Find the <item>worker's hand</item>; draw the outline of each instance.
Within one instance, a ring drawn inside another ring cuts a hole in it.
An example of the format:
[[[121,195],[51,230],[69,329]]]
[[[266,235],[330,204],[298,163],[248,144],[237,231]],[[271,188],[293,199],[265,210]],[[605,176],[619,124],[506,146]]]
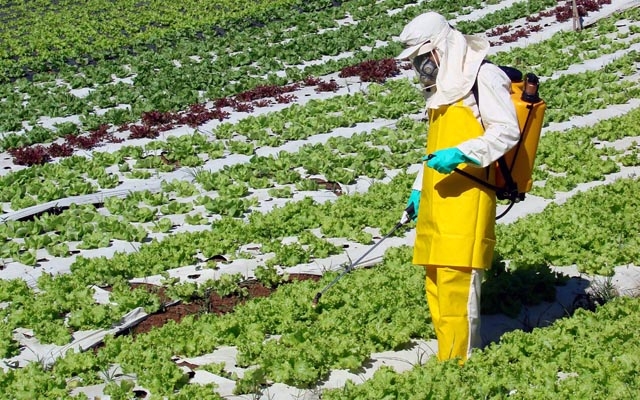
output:
[[[411,195],[409,195],[409,199],[407,202],[407,207],[405,210],[410,218],[415,221],[418,217],[418,208],[420,205],[420,191],[415,189],[411,190]]]
[[[479,161],[467,156],[458,149],[453,147],[436,151],[428,156],[423,157],[423,161],[427,161],[427,166],[434,169],[440,173],[445,174],[450,174],[460,163],[472,163],[478,165],[480,165]]]
[[[418,213],[418,209],[420,201],[421,191],[413,189],[407,202],[407,206],[400,221],[403,225],[411,220],[416,221]]]

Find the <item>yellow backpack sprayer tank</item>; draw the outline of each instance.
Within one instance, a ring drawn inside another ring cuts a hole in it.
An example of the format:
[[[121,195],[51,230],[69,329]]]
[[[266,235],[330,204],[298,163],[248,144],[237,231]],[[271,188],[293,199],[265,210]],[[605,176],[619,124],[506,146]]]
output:
[[[520,128],[520,138],[516,146],[495,162],[495,186],[456,167],[455,171],[495,191],[497,198],[502,200],[506,199],[511,201],[510,205],[497,219],[506,214],[515,203],[525,199],[525,194],[531,190],[533,182],[532,175],[546,107],[546,103],[538,95],[539,79],[535,74],[529,73],[523,78],[522,72],[512,67],[499,66],[511,79],[511,99],[514,104]],[[472,89],[477,104],[479,104],[477,81]]]
[[[523,197],[525,193],[530,191],[533,183],[532,174],[544,116],[546,104],[538,95],[539,79],[533,74],[527,74],[524,81],[512,82],[512,92],[511,97],[515,107],[519,123],[521,137],[517,145],[503,156],[513,181],[517,186],[518,195]],[[504,187],[508,184],[502,173],[502,169],[498,165],[496,176],[496,187]]]

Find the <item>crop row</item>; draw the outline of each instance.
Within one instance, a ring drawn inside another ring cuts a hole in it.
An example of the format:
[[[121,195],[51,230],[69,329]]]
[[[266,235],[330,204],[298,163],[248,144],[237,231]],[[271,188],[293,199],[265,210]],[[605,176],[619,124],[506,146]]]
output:
[[[318,310],[311,307],[312,296],[334,276],[330,273],[318,282],[301,282],[283,286],[267,299],[250,301],[226,316],[203,315],[198,318],[187,318],[178,324],[171,323],[134,339],[128,336],[107,339],[105,347],[99,350],[97,356],[90,353],[70,353],[56,363],[49,374],[54,383],[49,388],[59,393],[68,388],[66,378],[79,377],[83,384],[97,383],[98,373],[112,363],[119,363],[125,371],[136,375],[140,384],[157,394],[169,394],[184,385],[184,375],[170,359],[174,356],[195,356],[207,353],[222,345],[236,345],[239,351],[238,366],[261,365],[252,373],[246,374],[239,382],[239,390],[253,388],[266,380],[287,383],[302,387],[313,384],[335,368],[358,369],[371,352],[392,349],[415,337],[428,338],[433,334],[426,324],[428,320],[423,299],[422,278],[423,270],[411,266],[411,248],[389,250],[383,264],[371,270],[357,270],[323,297]],[[575,196],[564,205],[524,219],[499,232],[500,253],[514,257],[519,250],[527,254],[539,254],[549,248],[547,243],[532,244],[531,248],[522,249],[523,237],[530,241],[530,227],[556,224],[552,231],[556,236],[562,232],[568,237],[575,236],[577,220],[585,238],[593,237],[596,232],[603,231],[602,235],[594,238],[592,249],[578,254],[567,251],[574,247],[587,248],[586,243],[570,240],[562,241],[562,251],[580,260],[599,257],[603,248],[611,244],[611,236],[602,230],[620,231],[619,225],[606,223],[612,215],[623,215],[622,222],[629,227],[637,226],[638,204],[628,204],[630,196],[640,188],[638,180],[620,180],[611,185],[603,186]],[[27,369],[4,374],[4,380],[19,382],[30,374],[44,374],[35,363]],[[634,235],[623,235],[617,238],[629,237],[629,244],[617,243],[630,250],[635,246],[635,253],[624,252],[630,259],[615,259],[618,264],[637,259],[638,245],[632,244]],[[508,341],[494,346],[496,352],[506,351],[515,345]],[[535,340],[536,336],[516,336],[518,341]],[[576,327],[581,326],[577,319],[566,323]],[[378,188],[390,196],[388,185]],[[509,248],[509,243],[520,243],[516,249]],[[410,184],[410,179],[403,178],[405,186]],[[601,212],[595,212],[596,205],[600,206]],[[374,189],[372,194],[383,194]],[[517,271],[527,266],[515,267]],[[531,348],[547,348],[535,345]],[[556,223],[566,219],[567,223]],[[604,212],[609,218],[602,218]],[[506,242],[512,236],[514,241]]]
[[[600,102],[603,106],[610,103],[623,102],[635,96],[637,88],[631,82],[617,82],[619,74],[628,75],[633,74],[635,62],[637,62],[637,52],[632,51],[628,55],[606,67],[600,72],[592,71],[583,76],[577,75],[568,75],[561,77],[556,85],[547,85],[546,90],[550,107],[547,120],[554,121],[565,120],[568,116],[577,113],[583,113],[591,109],[594,103]],[[221,138],[229,138],[231,133],[245,133],[253,128],[271,125],[277,130],[279,125],[282,131],[293,138],[302,138],[312,133],[304,123],[299,126],[295,124],[289,125],[283,130],[283,118],[292,116],[287,111],[280,113],[270,114],[272,121],[264,116],[256,118],[251,117],[236,126],[225,124],[216,131]],[[546,46],[543,51],[539,49],[544,54],[555,54],[556,59],[566,58],[555,44],[557,41],[564,42],[562,35],[573,36],[572,34],[557,34],[551,39],[544,42]],[[26,136],[13,134],[6,136],[3,140],[5,148],[10,147],[16,147]],[[360,118],[351,117],[347,122],[343,114],[341,120],[337,120],[338,126],[345,124],[351,124],[363,119],[367,120],[372,117],[359,114]],[[273,134],[261,135],[263,142],[258,141],[255,145],[278,144]],[[38,131],[37,135],[27,141],[40,140],[49,136],[44,128],[35,128],[32,132]],[[332,123],[319,121],[316,127],[312,124],[315,130],[325,131],[332,128]],[[198,164],[198,159],[181,157],[181,161],[186,165]],[[603,86],[594,84],[594,82],[609,82],[607,90],[601,89],[599,93],[596,88]],[[579,102],[567,97],[569,93],[580,96],[586,100]],[[247,153],[251,148],[244,149],[233,141],[228,145]],[[145,125],[139,128],[153,129],[160,129],[160,125]],[[507,59],[499,56],[498,60],[515,61],[519,58]],[[612,21],[607,21],[603,26],[610,26]],[[395,111],[410,112],[406,109],[399,109]],[[584,49],[591,48],[589,43]],[[570,107],[578,107],[572,111]],[[585,103],[580,106],[574,106],[581,103]],[[581,42],[577,42],[578,48]],[[22,157],[26,160],[26,154]],[[574,43],[577,38],[573,37]],[[106,184],[112,185],[110,181]]]
[[[389,252],[379,277],[375,271],[358,271],[347,278],[353,289],[344,283],[324,299],[320,310],[312,310],[308,303],[320,286],[333,276],[327,276],[319,284],[307,283],[282,286],[283,297],[267,301],[253,301],[233,315],[219,319],[210,315],[173,324],[133,340],[125,337],[109,339],[96,358],[92,353],[69,354],[46,372],[38,364],[0,375],[0,386],[13,396],[26,398],[45,397],[64,398],[72,386],[100,383],[100,374],[116,362],[137,376],[139,382],[156,394],[203,397],[206,390],[211,398],[211,387],[184,386],[188,378],[170,359],[176,355],[200,355],[222,344],[236,345],[240,351],[239,363],[243,366],[261,364],[238,381],[238,391],[251,391],[268,381],[286,382],[298,386],[313,385],[333,368],[359,368],[371,352],[394,348],[413,337],[431,337],[421,286],[420,270],[410,267],[410,250],[402,249]],[[113,259],[90,259],[78,257],[70,274],[58,277],[42,276],[37,284],[44,295],[28,288],[22,281],[3,282],[2,301],[12,301],[0,314],[8,322],[0,333],[0,339],[5,355],[15,354],[18,349],[10,337],[14,326],[28,326],[34,328],[37,337],[63,343],[69,339],[69,328],[81,329],[107,325],[124,311],[141,305],[151,312],[159,307],[158,298],[150,292],[127,290],[126,280],[133,276],[142,276],[198,261],[200,254],[227,254],[234,251],[240,243],[264,237],[263,252],[275,248],[272,237],[297,236],[300,242],[283,246],[297,264],[308,247],[317,245],[301,232],[318,226],[326,236],[347,236],[365,226],[388,230],[397,220],[403,199],[413,177],[401,174],[388,185],[376,184],[367,194],[343,196],[334,204],[318,205],[306,200],[291,204],[264,215],[250,215],[247,222],[225,217],[213,224],[214,231],[197,234],[178,234],[142,247],[139,255],[116,255]],[[531,271],[531,277],[544,276],[545,294],[554,282],[545,264],[579,263],[586,258],[594,261],[580,266],[585,270],[610,273],[612,266],[634,261],[638,255],[638,243],[634,242],[637,204],[627,200],[638,188],[638,181],[622,181],[610,186],[593,191],[557,209],[551,208],[536,220],[524,219],[513,225],[516,240],[503,240],[511,231],[499,231],[500,253],[513,261],[519,271]],[[95,305],[87,285],[111,283],[114,289],[111,305]],[[632,53],[614,66],[614,70],[628,75],[638,56]],[[615,98],[616,103],[635,96],[635,87],[622,84],[616,90],[631,92]],[[610,130],[632,124],[636,115],[610,123]],[[170,182],[165,188],[188,196],[189,187]],[[237,167],[216,175],[238,179],[244,169]],[[589,142],[596,133],[583,132],[575,136],[576,143]],[[340,152],[361,151],[357,146],[340,140]],[[564,166],[548,154],[545,163],[556,171]],[[604,216],[624,209],[626,219],[607,220]],[[542,227],[540,241],[528,247],[532,231],[537,231]],[[413,312],[393,307],[407,293],[412,293],[411,298],[398,306]],[[110,382],[107,393],[127,389]],[[577,219],[584,237],[574,240]],[[593,204],[603,204],[606,214],[594,212]],[[107,206],[115,210],[125,204],[115,200]],[[167,208],[166,212],[179,212],[179,202],[172,202],[174,209]],[[585,110],[572,109],[567,115],[555,116],[560,119]],[[513,307],[505,308],[495,304],[491,306],[504,312],[513,311]],[[590,95],[609,101],[604,93]],[[620,161],[633,160],[633,151]],[[612,237],[618,253],[612,254]],[[381,288],[380,292],[370,290],[371,285]],[[532,289],[523,288],[520,293],[531,293]],[[562,221],[559,227],[548,221]],[[398,282],[407,283],[411,287],[399,286]],[[358,310],[345,310],[354,305]],[[598,100],[589,105],[596,108]],[[277,262],[285,264],[284,257]]]
[[[145,246],[143,247],[138,255],[116,255],[112,260],[102,259],[96,259],[90,260],[80,257],[72,267],[82,275],[80,288],[87,284],[95,284],[102,285],[110,283],[116,283],[118,279],[123,278],[128,279],[138,276],[145,276],[151,273],[158,273],[170,268],[190,264],[195,261],[194,257],[200,252],[209,256],[217,254],[232,254],[238,243],[247,242],[255,238],[251,237],[242,240],[243,235],[231,235],[234,231],[233,227],[238,225],[231,224],[227,227],[223,229],[224,223],[215,224],[215,228],[220,230],[208,241],[210,235],[204,235],[205,242],[217,244],[215,246],[193,247],[194,243],[197,245],[198,241],[186,235],[174,235],[169,239],[164,240],[162,244]],[[378,226],[379,220],[372,221],[359,219],[350,221],[342,216],[345,211],[340,211],[341,218],[328,218],[320,224],[326,235],[335,237],[344,236],[349,237],[362,226]],[[292,221],[288,213],[284,218],[280,213],[278,218],[263,222],[257,222],[257,217],[251,220],[259,227],[257,232],[261,232],[260,226],[264,227],[269,226],[268,230],[263,232],[269,238],[273,237],[275,231],[278,231],[278,226],[282,226],[282,221]],[[289,224],[287,228],[281,227],[282,233],[277,237],[298,234],[301,230],[313,228],[318,226],[314,219],[303,213],[307,219],[304,225]],[[385,229],[389,229],[393,224],[396,217],[390,215],[386,226],[380,228]],[[155,258],[163,261],[159,264],[148,261]],[[291,205],[291,208],[300,214],[299,207]],[[45,333],[43,328],[43,338],[51,337],[49,333]],[[596,127],[597,130],[604,134],[607,130]],[[358,150],[354,147],[354,143],[350,143],[351,151]],[[35,255],[28,254],[22,257],[35,257]],[[134,260],[139,255],[140,257],[139,263]],[[321,214],[331,215],[333,213],[321,212]],[[602,265],[595,265],[594,268],[602,268]],[[244,233],[252,231],[243,228]],[[109,318],[100,321],[107,323]],[[96,315],[104,315],[104,313],[93,313]],[[347,215],[354,216],[351,212],[347,212]],[[190,242],[189,246],[185,246],[185,242]],[[388,204],[381,209],[388,209]],[[144,264],[146,269],[139,269]],[[633,123],[632,119],[625,123]],[[148,266],[154,267],[149,271]],[[86,315],[91,315],[91,313],[86,313],[82,312]],[[610,125],[607,121],[604,126]],[[299,230],[290,230],[294,227]],[[112,319],[114,314],[106,314],[111,316]],[[224,247],[226,242],[229,247]],[[292,249],[286,248],[285,252]],[[301,259],[296,257],[297,262]],[[396,199],[400,203],[403,201]],[[281,222],[276,224],[276,220]],[[605,253],[603,257],[608,256]],[[408,160],[410,164],[412,160]],[[339,225],[336,221],[340,221]],[[348,226],[350,228],[345,231]],[[179,258],[175,258],[176,254]],[[193,248],[193,250],[187,250]]]
[[[239,133],[250,135],[256,124],[270,130],[256,137],[256,145],[250,141],[233,139],[231,134],[223,134],[228,126],[216,132],[220,140],[214,140],[199,133],[150,143],[143,147],[125,146],[114,153],[94,152],[91,159],[79,156],[64,158],[58,163],[49,163],[9,173],[0,178],[0,186],[8,188],[0,197],[0,201],[11,202],[14,210],[64,197],[96,192],[98,188],[85,178],[87,177],[111,188],[114,174],[105,170],[109,167],[117,165],[121,173],[134,169],[148,169],[166,172],[174,170],[177,164],[194,167],[201,166],[206,160],[222,158],[235,149],[237,153],[252,154],[258,145],[268,142],[271,137],[278,140],[275,131],[280,127],[290,140],[303,139],[314,133],[325,133],[342,126],[348,126],[378,118],[399,118],[405,113],[414,113],[419,110],[420,96],[407,81],[389,81],[384,87],[372,88],[368,94],[360,93],[307,104],[269,114],[265,117],[252,119],[240,126],[250,128]],[[284,122],[295,118],[298,122],[290,125]],[[310,130],[305,128],[307,122],[312,123]],[[43,177],[47,177],[47,183],[41,183]],[[70,181],[77,185],[63,184]],[[135,160],[131,165],[127,159]],[[21,185],[13,185],[19,181]],[[165,154],[153,155],[161,152]],[[364,107],[364,112],[359,109]]]
[[[187,317],[178,324],[171,323],[133,339],[129,336],[107,339],[105,347],[99,350],[97,356],[90,353],[69,353],[55,364],[50,374],[53,383],[50,387],[57,395],[68,389],[67,378],[76,377],[84,385],[101,382],[97,372],[108,369],[111,363],[119,363],[126,373],[135,373],[140,383],[156,394],[169,395],[184,384],[184,375],[172,361],[173,355],[194,356],[207,353],[222,345],[238,346],[239,353],[237,364],[244,367],[260,365],[258,369],[248,371],[238,383],[238,391],[254,390],[266,380],[287,383],[302,387],[313,384],[334,368],[358,369],[372,352],[400,347],[413,337],[434,337],[423,298],[422,283],[423,270],[410,265],[410,248],[389,250],[383,263],[374,270],[364,270],[355,272],[333,291],[326,294],[318,308],[311,307],[311,300],[319,288],[334,276],[329,274],[319,282],[300,282],[281,286],[269,299],[251,300],[231,314],[222,316],[202,315],[198,318]],[[16,390],[26,375],[44,373],[35,364],[25,370],[9,372],[4,378],[12,383],[8,390]]]
[[[526,60],[539,60],[539,54],[550,54],[540,66],[535,68],[545,68],[544,71],[549,71],[549,68],[553,69],[557,65],[559,60],[566,64],[567,60],[574,60],[577,53],[581,52],[587,57],[592,57],[596,54],[602,52],[606,53],[624,45],[612,45],[610,39],[605,39],[601,37],[597,40],[592,39],[593,34],[588,32],[596,32],[592,30],[585,33],[581,33],[578,38],[576,35],[566,34],[566,38],[561,37],[555,37],[551,44],[551,49],[544,49],[545,51],[535,51],[536,57],[526,57],[532,53],[525,54],[515,53],[517,57],[509,59],[507,64],[530,68],[534,65],[520,65]],[[59,107],[54,104],[64,104],[68,107],[76,107],[72,104],[80,104],[83,100],[69,94],[63,86],[52,86],[48,83],[44,88],[40,89],[41,93],[33,90],[38,88],[41,85],[34,85],[28,86],[29,90],[27,97],[19,95],[19,91],[14,94],[14,88],[10,86],[6,87],[5,91],[7,95],[6,102],[7,110],[11,110],[9,106],[15,102],[16,108],[3,119],[4,123],[20,124],[20,119],[32,119],[23,113],[28,109],[29,101],[27,101],[27,109],[23,104],[25,100],[29,100],[33,103],[41,107],[45,104],[52,104],[55,109]],[[131,104],[132,98],[145,98],[139,93],[134,93],[130,85],[122,83],[114,85],[103,85],[93,92],[88,99],[95,95],[98,96],[101,88],[108,89],[106,96],[100,96],[109,99],[107,104],[96,103],[88,105],[89,109],[96,107],[106,107],[110,105],[123,104]],[[132,112],[117,108],[110,111],[110,115],[119,120],[128,114],[132,117],[140,112],[133,113]],[[615,29],[611,20],[599,25],[599,34],[603,34]],[[84,129],[95,129],[102,123],[94,119],[95,117],[84,118],[85,122],[92,120],[90,126],[85,126]],[[628,15],[632,22],[637,20],[637,11],[631,10],[619,17],[623,18]],[[592,51],[585,55],[586,50],[594,49],[595,45],[605,46],[596,52]],[[560,49],[567,48],[572,49],[572,57],[566,57],[566,52]],[[167,77],[166,81],[172,81],[172,88],[176,88],[178,84],[172,77]],[[61,108],[64,116],[74,112],[72,109],[65,110]],[[127,98],[117,99],[117,93],[121,93],[127,96]],[[171,62],[168,62],[171,69],[176,69],[175,65]],[[46,113],[43,115],[56,116],[59,113]],[[56,92],[64,97],[56,100]],[[631,34],[636,31],[635,26],[631,26]],[[158,65],[158,60],[155,60],[154,64]],[[150,82],[146,82],[146,86],[150,86]],[[182,107],[189,102],[183,102]],[[177,69],[184,70],[185,66]],[[190,75],[199,75],[190,73],[186,75]],[[33,120],[32,125],[37,124]],[[40,131],[37,135],[43,135]],[[246,76],[244,72],[240,75]],[[563,44],[558,47],[558,43]]]
[[[533,187],[532,194],[549,198],[553,198],[557,192],[566,192],[575,188],[578,184],[593,181],[603,180],[606,174],[610,174],[619,171],[621,166],[638,166],[638,142],[632,141],[625,149],[617,150],[609,144],[621,139],[637,137],[637,126],[640,119],[640,109],[635,109],[622,116],[603,120],[590,127],[575,128],[560,132],[550,132],[545,135],[540,142],[536,157],[537,167],[534,171],[534,180],[540,184]],[[571,157],[565,155],[570,153]]]
[[[639,362],[640,346],[637,335],[633,335],[627,327],[639,324],[640,300],[636,298],[618,298],[599,308],[595,313],[579,310],[572,317],[558,321],[550,327],[535,330],[530,333],[516,331],[503,335],[500,342],[478,352],[461,368],[454,362],[439,362],[433,359],[401,375],[388,368],[381,369],[369,381],[357,385],[351,382],[340,389],[325,391],[322,398],[331,400],[401,398],[506,398],[521,399],[544,398],[581,399],[633,399],[640,390],[637,368]]]
[[[191,43],[187,49],[179,48],[166,55],[151,53],[146,57],[138,57],[121,62],[110,67],[97,66],[103,71],[94,79],[79,79],[94,69],[59,73],[58,77],[70,87],[49,79],[35,86],[26,81],[18,84],[19,92],[15,91],[14,85],[7,85],[0,90],[0,96],[7,99],[6,109],[12,111],[3,117],[1,131],[16,131],[22,129],[22,121],[30,121],[33,127],[40,116],[61,117],[80,114],[84,130],[94,129],[104,123],[136,120],[143,112],[152,110],[165,111],[183,109],[188,105],[202,101],[201,94],[214,99],[248,90],[260,85],[283,84],[300,81],[306,76],[327,74],[368,59],[380,59],[397,55],[401,45],[391,39],[401,28],[403,22],[428,9],[460,13],[466,5],[478,6],[474,2],[453,4],[443,1],[412,5],[391,16],[386,12],[373,13],[370,3],[366,8],[368,17],[364,20],[314,35],[303,33],[280,44],[273,44],[270,39],[256,42],[255,38],[264,35],[262,31],[223,41],[236,44],[242,52],[234,53],[225,46],[212,48],[217,41],[197,41],[199,49]],[[527,10],[520,7],[515,12],[498,17],[502,23],[507,23],[540,9],[554,5],[555,1],[528,2]],[[349,51],[367,45],[374,50],[358,50],[352,56],[320,64],[298,68],[291,65]],[[119,105],[128,105],[129,111],[113,111],[102,117],[96,117],[95,108],[110,108]],[[80,89],[84,87],[91,88],[86,98],[79,98],[70,93],[70,88]],[[388,2],[381,2],[374,7],[387,10]],[[299,60],[286,60],[287,53],[295,56]],[[486,16],[482,20],[497,22],[494,17]],[[388,42],[378,47],[375,40]],[[131,83],[125,83],[122,78],[131,78]],[[116,75],[119,79],[115,83],[111,75]],[[284,70],[286,77],[278,76]],[[217,57],[211,61],[211,53]],[[375,38],[370,32],[376,32]]]
[[[318,183],[307,176],[322,174],[330,181],[348,184],[357,178],[383,179],[389,170],[406,168],[417,160],[425,126],[405,119],[398,123],[395,130],[387,128],[356,134],[348,138],[338,137],[330,139],[325,145],[306,145],[294,153],[281,153],[276,157],[257,157],[249,163],[226,167],[216,173],[203,170],[193,172],[195,184],[184,181],[162,182],[162,192],[155,194],[148,192],[133,192],[124,199],[108,198],[104,203],[111,216],[102,215],[92,206],[74,207],[57,215],[37,217],[32,221],[8,222],[1,226],[0,233],[5,242],[0,253],[4,259],[12,257],[23,264],[34,266],[38,258],[34,251],[46,247],[50,256],[61,257],[70,255],[71,247],[63,242],[78,241],[77,249],[88,249],[108,246],[112,239],[140,242],[147,237],[147,231],[167,233],[175,226],[168,216],[186,213],[185,223],[196,225],[206,224],[213,215],[241,217],[257,203],[247,197],[250,190],[265,189],[274,197],[293,197],[294,193],[320,189]],[[533,194],[554,197],[555,192],[572,190],[577,184],[604,179],[604,175],[620,171],[619,163],[625,166],[637,165],[637,144],[633,143],[625,151],[606,146],[596,146],[601,141],[612,141],[634,136],[640,113],[636,108],[623,116],[604,120],[593,126],[548,133],[542,138],[538,151]],[[10,239],[23,238],[24,247]],[[571,153],[572,157],[562,156],[558,149]],[[211,198],[207,194],[215,190],[218,196]],[[146,227],[130,223],[153,223]],[[386,146],[392,151],[388,154],[384,148],[375,146]],[[299,167],[305,168],[302,176],[298,171]]]
[[[80,255],[71,266],[71,274],[52,278],[52,282],[63,282],[61,292],[73,293],[79,289],[86,297],[85,288],[89,285],[113,285],[128,279],[160,273],[168,269],[197,263],[201,254],[207,259],[218,254],[233,254],[242,243],[262,243],[264,253],[277,249],[276,264],[285,265],[290,253],[295,255],[289,266],[308,261],[309,254],[300,243],[274,247],[273,237],[300,236],[304,231],[319,228],[325,237],[358,237],[357,232],[368,226],[387,231],[394,225],[400,213],[399,205],[412,177],[402,174],[387,184],[375,184],[368,193],[343,196],[334,203],[317,204],[309,199],[291,203],[266,214],[251,214],[246,222],[227,217],[213,223],[211,231],[175,234],[142,246],[138,252],[130,254],[117,253],[112,257],[85,258]],[[576,200],[556,209],[550,207],[548,212],[526,218],[499,230],[499,251],[516,265],[566,265],[577,263],[582,270],[589,272],[611,273],[612,266],[633,261],[638,255],[639,247],[634,241],[633,232],[625,232],[634,227],[632,210],[636,207],[627,198],[634,191],[616,183],[599,190],[612,192],[605,196],[594,190],[595,195],[607,200],[588,199],[581,203]],[[34,328],[43,340],[65,341],[64,336],[52,336],[50,323],[61,327],[62,317],[69,312],[92,318],[77,323],[84,328],[111,323],[113,315],[95,311],[109,306],[86,303],[65,303],[61,305],[48,301],[46,296],[34,296],[32,300],[35,308],[40,304],[58,311],[43,313],[33,311],[24,314],[36,319],[26,325]],[[15,310],[31,309],[26,302],[16,302],[4,310],[9,319],[24,324],[26,320],[10,318]],[[624,218],[602,218],[600,213],[629,208],[629,211],[621,214]],[[582,231],[584,240],[578,240],[574,229],[578,221],[586,226]],[[540,233],[535,242],[530,238],[531,226],[535,226]],[[317,247],[324,257],[332,253],[325,247]],[[611,237],[616,237],[616,248],[608,246]],[[557,224],[567,219],[564,232]],[[105,318],[97,322],[93,319],[96,314]],[[135,306],[146,304],[147,297]],[[541,229],[546,226],[550,229],[547,234]]]
[[[4,28],[1,32],[3,41],[8,44],[2,59],[6,79],[37,73],[53,69],[76,69],[84,72],[82,68],[116,59],[122,66],[132,55],[140,59],[156,51],[168,54],[194,54],[182,51],[196,43],[214,42],[221,37],[229,39],[227,45],[231,53],[247,50],[243,44],[249,38],[264,37],[267,42],[275,44],[295,39],[300,36],[311,36],[342,28],[336,21],[348,15],[357,23],[381,16],[385,17],[407,8],[424,9],[422,5],[404,0],[387,0],[374,3],[353,0],[338,3],[318,1],[313,2],[283,1],[268,3],[269,13],[265,12],[266,6],[262,3],[255,4],[219,2],[206,6],[190,1],[178,6],[170,5],[160,13],[156,10],[143,8],[137,3],[122,1],[107,7],[98,2],[90,2],[80,7],[69,1],[46,5],[46,18],[38,14],[39,9],[10,3],[3,16]],[[556,1],[517,3],[480,20],[462,23],[464,32],[478,32],[529,15],[528,21],[540,20],[533,15],[544,7],[557,7],[545,12],[549,15],[557,14],[567,8],[567,4],[557,5]],[[448,14],[468,14],[480,4],[470,1],[453,4],[442,1],[431,1],[429,8]],[[594,11],[610,1],[580,2],[580,13]],[[85,16],[92,16],[90,27],[85,27],[83,21]],[[24,26],[30,26],[29,35],[24,34]],[[266,63],[262,56],[251,58]],[[215,13],[207,13],[207,8],[216,9]]]
[[[49,69],[58,69],[64,66],[91,64],[103,59],[111,59],[157,48],[166,43],[178,39],[201,39],[222,36],[229,30],[248,28],[273,19],[273,15],[290,15],[328,6],[316,4],[309,6],[302,2],[289,0],[262,2],[232,2],[223,0],[204,5],[196,1],[186,1],[179,4],[164,3],[161,10],[155,7],[149,7],[133,1],[120,1],[106,5],[99,1],[89,1],[80,5],[72,1],[62,1],[54,3],[23,5],[19,3],[10,3],[4,9],[2,20],[3,26],[0,37],[6,46],[0,58],[4,79],[21,77],[27,72],[43,72]]]
[[[388,170],[408,167],[420,158],[419,142],[425,128],[424,124],[406,119],[396,130],[385,128],[344,138],[331,139],[324,145],[305,145],[296,153],[282,153],[275,157],[258,157],[250,163],[232,166],[215,173],[203,170],[194,173],[195,184],[185,181],[161,181],[162,192],[134,191],[123,198],[106,198],[104,205],[109,215],[103,215],[92,205],[74,206],[59,213],[46,213],[26,221],[8,221],[0,227],[0,236],[4,241],[0,253],[5,259],[10,257],[27,265],[35,265],[38,258],[33,251],[46,247],[51,256],[62,257],[70,255],[70,248],[65,242],[81,241],[75,248],[86,249],[108,246],[113,238],[130,242],[142,242],[147,236],[147,229],[153,232],[167,232],[175,226],[167,216],[186,214],[185,223],[194,225],[207,224],[212,216],[241,217],[257,204],[255,193],[249,198],[249,191],[261,188],[276,197],[291,197],[295,193],[319,190],[318,182],[302,175],[297,171],[301,165],[305,170],[304,175],[322,173],[332,182],[350,183],[356,178],[383,179]],[[395,150],[391,155],[385,148],[387,144]],[[137,223],[154,223],[143,227]],[[22,244],[12,240],[22,238]]]
[[[221,124],[213,132],[216,138],[226,141],[227,148],[247,154],[253,152],[257,145],[282,144],[282,134],[289,139],[303,139],[315,133],[328,132],[335,128],[370,121],[374,118],[398,118],[403,115],[414,113],[418,110],[420,101],[417,92],[403,80],[387,82],[383,87],[372,85],[367,94],[359,93],[322,101],[311,101],[303,106],[293,106],[257,117],[248,117],[235,124]],[[194,166],[202,165],[208,158],[225,156],[220,141],[214,142],[196,133],[189,141],[183,137],[164,144],[158,142],[146,146],[151,150],[164,150],[169,152],[164,158],[158,155],[139,160],[146,151],[139,147],[125,147],[114,154],[96,154],[93,161],[87,162],[84,157],[74,156],[60,161],[9,173],[0,178],[0,186],[7,187],[0,199],[11,203],[14,210],[64,197],[97,192],[98,188],[86,179],[87,175],[106,188],[117,187],[120,179],[114,174],[103,169],[116,162],[122,172],[129,171],[130,166],[125,157],[135,156],[138,168],[149,168],[167,171],[175,169],[177,163]],[[640,95],[640,88],[635,81],[620,80],[620,76],[631,76],[640,58],[638,51],[632,51],[607,65],[601,70],[566,75],[546,81],[543,88],[548,107],[547,120],[557,122],[614,104],[621,104]],[[143,173],[127,172],[134,178],[145,178]],[[47,177],[47,183],[40,183],[42,177]],[[245,140],[233,140],[234,136]],[[12,184],[21,181],[21,186]],[[206,153],[202,158],[198,152]],[[601,82],[608,82],[605,88]]]
[[[510,65],[522,68],[543,77],[551,77],[557,72],[567,70],[570,66],[582,64],[586,61],[627,49],[640,41],[638,34],[640,30],[638,23],[640,19],[640,11],[632,9],[615,16],[599,20],[594,28],[577,31],[563,31],[556,33],[549,39],[504,51],[499,52],[491,57],[492,61],[500,65]],[[616,22],[627,20],[623,25]]]

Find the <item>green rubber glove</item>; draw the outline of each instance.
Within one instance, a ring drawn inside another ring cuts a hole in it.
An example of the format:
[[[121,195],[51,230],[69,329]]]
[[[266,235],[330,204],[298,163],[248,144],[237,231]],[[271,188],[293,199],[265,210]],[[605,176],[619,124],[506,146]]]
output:
[[[407,203],[407,211],[412,205],[413,207],[413,214],[408,216],[414,221],[417,219],[419,205],[420,201],[421,191],[413,189],[411,193]]]
[[[423,157],[423,161],[427,161],[427,166],[434,169],[440,173],[445,174],[450,174],[460,163],[472,163],[478,165],[480,165],[479,161],[467,156],[458,149],[453,147],[436,151],[428,156]]]

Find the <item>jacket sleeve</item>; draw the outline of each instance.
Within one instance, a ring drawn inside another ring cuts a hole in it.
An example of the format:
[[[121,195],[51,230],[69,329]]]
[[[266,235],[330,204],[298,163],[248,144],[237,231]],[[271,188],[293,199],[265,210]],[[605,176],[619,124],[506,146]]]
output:
[[[514,104],[511,99],[511,82],[507,75],[498,67],[492,64],[484,64],[480,69],[478,76],[478,98],[480,118],[485,130],[482,136],[462,142],[457,148],[467,156],[479,161],[482,168],[490,165],[516,145],[520,136],[519,126]],[[472,93],[470,101],[476,103]]]

